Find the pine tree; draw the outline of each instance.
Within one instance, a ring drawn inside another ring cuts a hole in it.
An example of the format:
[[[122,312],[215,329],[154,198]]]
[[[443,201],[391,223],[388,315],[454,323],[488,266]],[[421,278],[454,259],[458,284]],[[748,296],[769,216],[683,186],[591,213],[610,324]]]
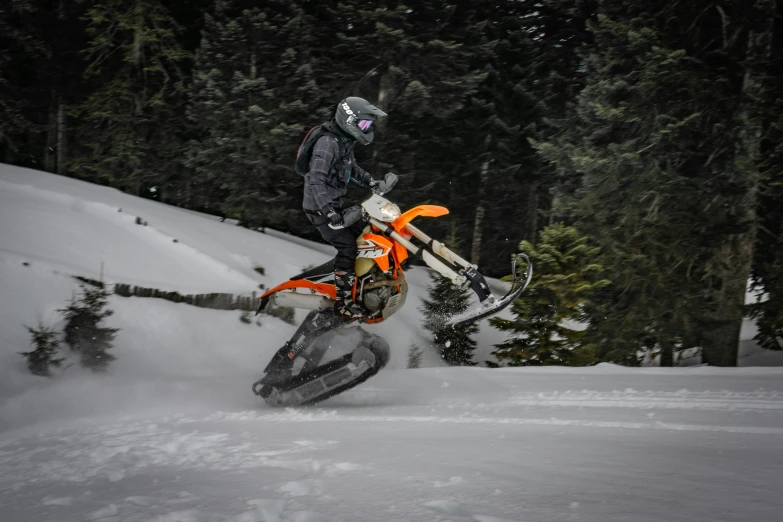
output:
[[[85,15],[88,22],[87,33],[90,38],[85,54],[89,62],[86,73],[92,81],[90,96],[74,111],[81,120],[79,142],[84,145],[73,162],[74,171],[92,180],[106,182],[138,195],[144,194],[147,189],[166,184],[180,169],[182,146],[179,142],[184,121],[184,66],[188,57],[177,39],[180,28],[165,5],[155,0],[99,0],[92,3]]]
[[[508,259],[521,238],[534,238],[537,225],[536,178],[540,160],[528,142],[541,118],[540,104],[531,93],[529,76],[533,61],[533,41],[529,36],[525,17],[534,8],[512,1],[504,1],[491,4],[475,3],[477,27],[486,42],[482,47],[488,51],[479,56],[484,77],[455,119],[449,131],[452,136],[459,137],[469,160],[462,163],[452,178],[456,197],[449,205],[466,220],[462,223],[463,237],[471,239],[469,259],[487,273],[506,273]]]
[[[750,315],[756,322],[758,333],[754,339],[764,348],[772,350],[783,350],[783,208],[780,203],[783,199],[783,75],[775,74],[770,82],[770,88],[762,100],[768,109],[763,112],[762,119],[765,123],[764,158],[762,166],[759,201],[759,228],[754,253],[754,264],[752,276],[753,289],[760,300],[749,307]],[[777,30],[774,36],[772,57],[767,66],[771,71],[781,71],[783,66],[783,31]],[[777,2],[777,17],[783,16],[783,3]]]
[[[597,362],[596,347],[582,342],[586,331],[574,324],[587,321],[583,306],[597,289],[607,285],[608,281],[603,278],[603,269],[596,261],[599,250],[588,245],[588,238],[582,235],[574,228],[560,223],[543,228],[536,246],[524,240],[519,246],[521,251],[528,253],[534,266],[535,276],[526,292],[511,306],[516,319],[510,320],[498,318],[491,319],[491,324],[502,331],[510,332],[511,336],[504,342],[498,345],[493,353],[498,359],[511,365],[562,365],[583,366]]]
[[[371,147],[357,149],[357,159],[362,166],[377,177],[390,170],[400,173],[404,177],[394,190],[394,200],[404,207],[430,202],[447,203],[450,197],[450,182],[465,158],[465,143],[454,132],[459,114],[486,75],[482,59],[490,50],[475,16],[475,7],[469,2],[449,3],[429,0],[412,4],[395,1],[382,6],[351,0],[340,4],[330,11],[332,23],[337,32],[336,37],[330,35],[327,59],[333,68],[329,85],[336,85],[337,99],[351,95],[360,96],[375,103],[390,115],[375,124],[375,140]],[[448,231],[435,221],[429,230],[435,235]]]
[[[83,4],[64,0],[54,3],[43,0],[8,0],[0,9],[0,161],[7,162],[58,173],[65,173],[68,153],[68,107],[77,97],[82,84],[81,77],[84,67],[80,54],[83,48],[84,26],[79,17],[84,9]]]
[[[735,101],[734,110],[727,125],[734,130],[731,164],[720,180],[731,190],[731,194],[720,193],[718,201],[725,206],[718,212],[732,223],[722,230],[705,271],[709,285],[706,300],[710,307],[701,319],[702,361],[712,365],[737,366],[739,338],[745,309],[746,288],[752,272],[754,249],[758,240],[759,221],[760,190],[764,187],[761,166],[762,140],[765,123],[771,119],[765,101],[770,90],[769,76],[779,72],[770,67],[771,49],[775,26],[776,0],[756,0],[752,6],[736,6],[728,12],[721,12],[721,28],[725,35],[728,30],[729,19],[739,20],[739,34],[730,40],[724,36],[721,51],[737,63],[736,71],[732,71],[736,88],[727,92]],[[695,42],[701,44],[704,40],[703,36]]]
[[[414,344],[409,347],[408,356],[407,369],[415,369],[420,367],[423,356],[423,353],[418,345]]]
[[[538,148],[571,183],[561,185],[558,213],[571,216],[602,250],[602,261],[612,275],[612,284],[601,291],[591,312],[596,319],[592,332],[604,358],[633,363],[640,348],[661,346],[666,364],[671,364],[673,349],[702,345],[704,362],[721,365],[735,365],[746,278],[748,239],[755,237],[754,199],[757,179],[752,140],[741,138],[753,126],[747,122],[748,98],[741,93],[747,42],[741,31],[732,39],[721,37],[721,9],[706,10],[700,3],[686,5],[663,1],[648,4],[604,2],[593,30],[595,44],[585,63],[589,75],[574,116],[561,126],[561,135]],[[728,14],[741,17],[741,11]]]
[[[48,100],[49,76],[48,72],[52,67],[53,50],[51,32],[47,30],[51,17],[48,6],[39,0],[7,0],[0,8],[0,161],[41,169],[45,167],[45,142],[43,135]]]
[[[450,364],[473,366],[472,357],[477,343],[470,337],[478,331],[478,327],[475,323],[454,327],[444,324],[451,317],[461,313],[468,309],[471,299],[471,294],[469,290],[456,286],[448,279],[443,277],[431,271],[430,276],[435,284],[429,287],[428,299],[424,299],[421,310],[425,315],[424,328],[432,332],[435,343],[442,358]]]
[[[115,337],[119,329],[99,326],[100,322],[114,314],[113,310],[107,308],[109,294],[105,289],[82,286],[82,294],[78,299],[74,299],[67,308],[59,310],[63,315],[67,323],[65,329],[65,342],[75,351],[79,352],[82,365],[95,371],[104,371],[115,358],[108,350],[112,349]]]
[[[56,358],[59,348],[60,341],[58,340],[59,333],[49,328],[39,324],[38,328],[26,327],[31,336],[31,341],[35,348],[33,351],[21,353],[27,360],[28,368],[34,375],[45,376],[50,376],[50,366],[60,367],[63,360],[62,358]]]
[[[242,225],[257,227],[268,226],[300,232],[310,228],[301,211],[302,179],[293,172],[293,162],[301,139],[309,128],[325,120],[333,105],[324,103],[313,69],[318,63],[310,58],[310,18],[297,4],[282,1],[268,2],[262,7],[241,8],[241,2],[219,1],[213,14],[207,15],[203,39],[197,56],[189,117],[202,131],[199,138],[191,143],[188,164],[195,169],[197,180],[212,205],[218,204],[220,213],[239,219]]]
[[[752,278],[752,288],[758,299],[756,303],[749,305],[749,316],[755,320],[758,332],[754,339],[763,348],[778,351],[783,350],[783,213],[780,203],[783,199],[783,176],[777,167],[766,171],[762,186],[761,205],[760,211],[762,220],[757,240]],[[778,162],[782,158],[777,155],[783,152],[782,141],[777,144],[778,150],[769,156],[772,162]],[[783,120],[773,126],[775,132],[783,131]]]

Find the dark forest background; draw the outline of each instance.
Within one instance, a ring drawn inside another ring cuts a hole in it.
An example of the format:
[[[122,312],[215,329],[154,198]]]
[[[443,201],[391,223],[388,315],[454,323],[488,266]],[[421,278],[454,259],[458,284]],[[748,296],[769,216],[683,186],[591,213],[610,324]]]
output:
[[[783,172],[783,8],[777,0],[610,0],[361,2],[352,0],[5,0],[0,7],[0,161],[114,186],[124,191],[174,205],[238,219],[244,227],[270,227],[311,238],[313,233],[301,210],[302,179],[292,171],[296,149],[308,129],[330,118],[339,100],[351,94],[369,99],[390,114],[377,125],[375,143],[356,149],[360,164],[378,178],[391,169],[402,177],[392,198],[403,207],[429,202],[449,207],[451,217],[426,224],[431,234],[457,238],[460,248],[490,276],[507,275],[510,257],[523,239],[549,261],[548,287],[537,290],[535,306],[516,307],[520,326],[566,309],[590,327],[574,339],[593,359],[635,364],[640,350],[655,348],[667,365],[681,348],[701,346],[704,363],[735,366],[742,317],[751,314],[759,324],[759,344],[779,351],[783,334]],[[519,357],[528,347],[512,343],[500,352],[516,364],[546,364],[549,356]],[[766,297],[758,305],[743,305],[748,280]],[[576,227],[557,234],[558,223]]]

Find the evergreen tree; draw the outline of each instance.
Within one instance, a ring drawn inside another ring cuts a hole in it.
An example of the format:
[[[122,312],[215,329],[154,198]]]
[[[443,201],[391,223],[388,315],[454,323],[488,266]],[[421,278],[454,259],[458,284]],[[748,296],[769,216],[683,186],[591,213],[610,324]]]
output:
[[[460,138],[470,159],[462,164],[455,176],[458,207],[453,209],[464,218],[463,236],[471,239],[470,262],[481,266],[484,272],[501,274],[507,271],[507,261],[521,238],[533,239],[537,225],[537,202],[539,161],[528,141],[541,117],[540,104],[530,90],[529,74],[533,63],[533,41],[529,36],[525,16],[535,8],[512,1],[476,4],[477,14],[488,51],[479,57],[485,76],[456,118],[451,132]]]
[[[563,129],[568,127],[567,119],[573,112],[579,96],[586,83],[587,75],[586,61],[589,50],[593,49],[593,34],[587,25],[596,19],[599,0],[551,0],[535,5],[535,11],[525,15],[527,34],[533,36],[533,64],[528,73],[529,88],[536,98],[543,117],[535,130],[536,141],[547,141],[560,135]],[[537,228],[563,220],[571,222],[572,216],[552,208],[559,191],[555,189],[560,185],[573,183],[573,174],[553,167],[551,163],[539,161],[537,166],[535,191],[530,194],[539,213],[536,217],[541,223]]]
[[[39,324],[38,328],[26,327],[31,335],[31,341],[35,348],[33,351],[21,353],[27,360],[28,368],[34,375],[45,376],[50,376],[50,366],[59,367],[64,359],[56,358],[59,348],[60,341],[58,340],[59,333],[51,329]]]
[[[519,246],[521,251],[528,253],[535,268],[535,276],[528,289],[511,307],[516,319],[510,320],[494,318],[489,322],[498,329],[512,333],[508,340],[498,345],[493,354],[501,361],[513,366],[522,365],[564,365],[581,366],[597,363],[596,346],[584,343],[585,330],[574,323],[584,323],[588,319],[584,312],[584,304],[597,290],[610,282],[602,278],[603,269],[596,261],[599,249],[588,245],[588,239],[572,227],[567,227],[561,223],[543,228],[536,246],[524,240]]]
[[[63,0],[54,3],[43,0],[9,0],[0,9],[0,101],[0,160],[52,172],[65,173],[68,153],[68,106],[78,98],[78,91],[83,87],[80,76],[84,68],[80,54],[84,41],[84,25],[80,19],[85,6],[74,1]]]
[[[19,88],[22,84],[21,78],[15,73],[19,68],[18,60],[21,56],[37,50],[38,46],[19,28],[26,26],[18,22],[25,20],[25,16],[32,12],[31,2],[15,0],[0,7],[0,157],[3,161],[10,162],[14,160],[19,147],[17,141],[20,135],[31,126],[22,113],[24,91]]]
[[[263,7],[242,8],[241,2],[218,1],[214,14],[208,15],[194,73],[192,101],[189,111],[190,120],[202,130],[200,138],[191,143],[188,164],[195,169],[197,179],[212,205],[218,204],[220,213],[239,219],[246,226],[269,226],[302,232],[309,227],[301,212],[302,179],[292,171],[298,145],[308,129],[326,119],[333,107],[332,101],[325,105],[315,78],[307,44],[311,41],[309,17],[297,4],[283,1],[269,2]]]
[[[762,186],[761,207],[762,220],[757,241],[754,270],[752,275],[753,289],[759,301],[749,306],[750,317],[756,321],[758,332],[754,339],[761,347],[775,351],[783,350],[783,225],[783,211],[780,204],[783,199],[783,177],[780,170],[768,172]]]
[[[32,0],[9,0],[0,7],[0,161],[18,164],[34,168],[43,168],[44,147],[40,138],[42,128],[40,124],[43,118],[39,107],[44,104],[40,84],[42,70],[51,65],[51,50],[46,44],[41,22],[47,18],[40,1]]]
[[[783,75],[777,73],[771,80],[769,90],[763,98],[766,109],[761,116],[766,128],[763,150],[764,157],[760,187],[759,230],[754,252],[754,266],[752,275],[753,289],[759,298],[758,302],[750,306],[750,316],[755,320],[759,331],[755,338],[761,347],[773,350],[783,350],[783,207],[781,203],[783,199]],[[766,65],[770,71],[782,71],[783,65],[783,31],[777,30],[774,35],[771,59]],[[777,18],[783,17],[783,3],[777,2]]]
[[[87,33],[90,38],[85,54],[89,62],[86,75],[93,80],[91,94],[75,111],[81,120],[79,141],[87,148],[80,151],[73,164],[74,171],[92,180],[106,182],[138,195],[144,194],[146,189],[162,187],[179,172],[182,150],[180,139],[184,125],[184,82],[182,69],[188,57],[176,37],[180,29],[165,5],[155,0],[97,0],[90,6],[85,15],[88,22]]]
[[[414,344],[409,347],[408,356],[407,368],[411,369],[415,369],[420,367],[423,353],[418,345]]]
[[[472,366],[477,364],[471,361],[477,343],[470,337],[478,331],[478,327],[475,323],[454,327],[444,324],[448,319],[467,310],[471,300],[471,294],[469,290],[456,286],[448,279],[434,272],[430,272],[431,278],[435,284],[429,287],[428,299],[423,300],[422,311],[425,317],[424,328],[432,332],[435,343],[442,358],[450,364]]]
[[[82,365],[95,371],[105,371],[108,365],[115,357],[107,351],[113,348],[114,339],[119,329],[99,326],[100,322],[114,314],[113,310],[107,308],[109,293],[102,288],[94,288],[82,286],[82,295],[78,300],[74,299],[67,308],[60,310],[66,320],[65,335],[65,342],[75,351],[79,352]]]
[[[340,98],[349,95],[361,96],[377,104],[390,115],[375,124],[376,139],[370,148],[357,150],[358,162],[377,177],[390,170],[400,173],[402,177],[394,192],[394,199],[404,207],[429,202],[449,202],[451,179],[465,159],[464,143],[454,131],[458,115],[485,76],[483,59],[489,51],[488,43],[475,16],[477,12],[471,2],[424,1],[411,4],[395,1],[381,6],[350,0],[330,11],[331,21],[337,31],[336,42],[331,43],[327,59],[332,66],[331,75]],[[434,222],[431,227],[435,234],[447,232]]]
[[[591,331],[605,358],[634,363],[637,351],[646,346],[662,346],[665,364],[671,364],[673,349],[701,344],[705,363],[735,365],[746,278],[748,240],[756,236],[752,208],[758,169],[753,164],[753,144],[740,138],[749,127],[744,115],[749,106],[742,87],[747,38],[721,39],[721,10],[661,1],[649,5],[602,2],[598,21],[593,27],[595,45],[587,60],[588,81],[573,117],[561,127],[563,132],[549,143],[539,145],[539,150],[575,183],[562,185],[559,212],[572,216],[580,227],[603,250],[602,261],[612,275],[612,283],[596,298]]]

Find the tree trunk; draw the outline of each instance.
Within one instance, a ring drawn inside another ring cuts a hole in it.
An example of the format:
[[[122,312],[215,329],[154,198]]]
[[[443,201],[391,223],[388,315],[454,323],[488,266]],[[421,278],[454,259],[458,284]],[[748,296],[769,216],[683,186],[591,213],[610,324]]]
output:
[[[539,186],[536,184],[526,186],[525,217],[520,237],[535,244],[536,240],[536,235],[538,228],[539,192]]]
[[[140,6],[138,8],[134,30],[134,37],[132,51],[132,56],[136,78],[141,86],[146,86],[146,73],[144,69],[143,41],[144,25],[144,15]],[[135,94],[135,110],[136,114],[141,114],[143,110],[141,93],[137,90]]]
[[[47,131],[47,136],[44,154],[44,170],[48,172],[55,172],[56,168],[57,150],[56,151],[57,129],[57,102],[55,97],[53,96],[50,104]]]
[[[480,175],[480,179],[478,203],[475,216],[471,257],[471,263],[477,266],[480,260],[481,247],[486,203],[485,201],[486,187],[490,163],[490,159],[488,156],[481,166]],[[491,140],[489,134],[486,139],[487,146]]]
[[[65,174],[66,172],[67,154],[66,133],[66,119],[67,115],[66,110],[66,106],[61,97],[58,98],[57,123],[57,164],[56,173],[61,174]]]
[[[674,349],[672,344],[668,342],[664,342],[661,346],[660,357],[660,367],[672,367],[674,364]]]
[[[741,203],[740,221],[746,225],[746,231],[728,237],[724,246],[716,255],[723,268],[718,276],[721,283],[711,297],[717,308],[707,316],[713,326],[702,333],[704,342],[701,360],[706,364],[721,366],[737,366],[739,336],[744,314],[745,295],[751,272],[758,224],[757,211],[760,176],[759,165],[762,131],[760,118],[756,117],[760,111],[766,71],[761,68],[770,54],[776,0],[756,0],[755,9],[765,15],[765,25],[749,30],[741,101],[734,126],[738,129],[738,140],[735,152],[734,168],[739,179],[747,179],[747,188]]]
[[[388,104],[391,102],[391,88],[388,80],[389,72],[384,70],[380,74],[378,97],[376,106],[388,114],[389,110]],[[379,158],[383,158],[383,151],[386,147],[383,143],[373,146],[373,151],[371,157],[371,162],[374,168],[379,164]],[[382,134],[385,127],[385,122],[386,118],[381,118],[373,124],[375,131]]]
[[[388,113],[389,107],[386,105],[390,97],[390,92],[391,90],[388,84],[388,72],[383,72],[380,77],[379,86],[379,91],[378,95],[377,106],[383,110]],[[381,119],[374,125],[382,125],[383,119]]]

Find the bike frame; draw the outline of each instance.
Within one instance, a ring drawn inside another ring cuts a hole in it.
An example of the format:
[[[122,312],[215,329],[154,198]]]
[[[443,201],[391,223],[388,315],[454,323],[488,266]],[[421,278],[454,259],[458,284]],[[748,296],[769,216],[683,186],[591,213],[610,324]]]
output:
[[[361,235],[366,244],[358,247],[358,256],[372,259],[383,272],[391,272],[394,281],[403,277],[402,263],[412,255],[419,259],[457,286],[468,286],[475,292],[482,304],[490,304],[496,301],[485,280],[476,267],[412,224],[413,220],[420,217],[440,217],[449,213],[447,208],[434,205],[421,205],[401,213],[398,207],[377,192],[363,204],[364,213],[369,222],[372,232]],[[336,286],[328,283],[317,283],[304,279],[287,281],[271,289],[260,297],[259,311],[270,302],[280,306],[321,310],[331,308],[336,296]],[[353,297],[356,298],[358,279],[353,288]],[[368,322],[379,322],[382,318],[368,319]],[[414,238],[423,244],[419,247],[413,242]],[[296,292],[301,289],[309,293]]]

